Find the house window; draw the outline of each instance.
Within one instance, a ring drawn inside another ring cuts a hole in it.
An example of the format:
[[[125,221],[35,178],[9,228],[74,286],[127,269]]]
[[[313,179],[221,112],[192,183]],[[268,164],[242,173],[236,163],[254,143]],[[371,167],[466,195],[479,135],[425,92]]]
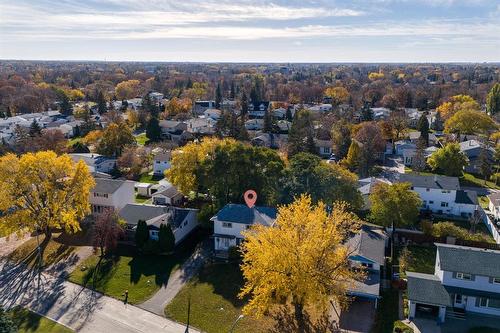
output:
[[[232,223],[224,222],[222,223],[222,227],[227,228],[232,228]]]
[[[371,263],[361,263],[361,266],[364,267],[369,268],[373,268],[373,264]]]
[[[479,299],[478,307],[484,307],[500,309],[500,300],[498,299],[490,299],[482,297],[482,298]]]
[[[455,297],[455,303],[457,304],[461,304],[462,302],[462,295],[460,294],[456,294]]]
[[[431,190],[428,188],[426,188],[426,191],[429,192]]]
[[[500,284],[500,277],[496,277],[492,279],[492,283],[496,284]]]
[[[188,222],[189,221],[185,221],[184,224],[184,226],[186,226]]]
[[[488,305],[488,299],[486,298],[480,298],[479,301],[479,307],[487,307]]]
[[[448,202],[441,202],[441,207],[448,207]]]
[[[434,201],[431,200],[430,202],[429,200],[429,204],[434,204]]]
[[[464,273],[458,272],[456,274],[456,279],[466,280],[470,280],[472,279],[471,274]]]

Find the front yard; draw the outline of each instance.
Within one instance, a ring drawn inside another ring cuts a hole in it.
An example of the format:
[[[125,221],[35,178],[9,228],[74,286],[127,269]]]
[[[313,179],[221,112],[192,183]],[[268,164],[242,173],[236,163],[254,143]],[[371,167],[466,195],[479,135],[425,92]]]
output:
[[[244,301],[238,298],[237,296],[243,284],[243,278],[238,266],[234,264],[213,264],[206,267],[194,278],[186,285],[166,308],[165,313],[168,317],[186,324],[188,316],[188,306],[190,310],[189,321],[193,326],[209,333],[224,332],[228,332],[235,321],[241,313]],[[272,325],[272,320],[268,318],[257,319],[249,317],[243,317],[235,326],[234,332],[262,332],[268,330]]]
[[[113,254],[106,255],[101,261],[99,255],[92,255],[79,265],[69,276],[69,281],[92,288],[109,296],[122,300],[124,292],[128,289],[128,303],[137,304],[144,302],[160,289],[162,285],[166,285],[170,276],[192,253],[199,241],[199,236],[195,233],[183,242],[174,253],[167,255],[152,255],[140,253],[132,246],[119,245]]]
[[[18,333],[48,333],[46,332],[55,333],[69,333],[74,332],[68,328],[53,321],[45,317],[39,315],[26,309],[19,307],[17,307],[7,312],[7,313],[11,318],[14,323],[18,328]],[[0,329],[1,332],[1,326]]]

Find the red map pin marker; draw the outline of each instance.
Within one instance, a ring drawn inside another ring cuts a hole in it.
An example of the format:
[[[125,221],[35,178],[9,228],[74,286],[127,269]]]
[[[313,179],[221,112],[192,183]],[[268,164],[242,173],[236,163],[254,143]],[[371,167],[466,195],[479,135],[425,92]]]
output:
[[[257,199],[257,193],[253,190],[247,190],[244,194],[244,198],[246,203],[249,208],[251,208],[254,206]]]

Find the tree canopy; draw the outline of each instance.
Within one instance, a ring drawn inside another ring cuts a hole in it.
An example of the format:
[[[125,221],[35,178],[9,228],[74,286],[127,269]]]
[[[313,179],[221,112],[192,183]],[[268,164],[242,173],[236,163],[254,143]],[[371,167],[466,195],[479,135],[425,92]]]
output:
[[[493,120],[486,113],[478,111],[468,110],[463,110],[457,112],[452,116],[445,122],[445,132],[449,133],[468,134],[487,134],[491,131],[497,129],[497,126]]]
[[[450,143],[443,147],[439,149],[431,155],[428,159],[428,163],[432,169],[432,170],[448,176],[462,176],[463,168],[468,164],[468,160],[464,153],[460,152],[460,147],[458,143]]]

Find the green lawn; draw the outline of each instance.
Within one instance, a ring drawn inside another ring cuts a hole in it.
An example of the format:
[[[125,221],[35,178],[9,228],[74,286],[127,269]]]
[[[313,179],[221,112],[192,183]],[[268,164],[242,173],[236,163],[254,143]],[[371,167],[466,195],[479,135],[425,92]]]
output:
[[[433,175],[436,174],[429,171],[421,171],[423,172],[418,172],[419,175]],[[411,173],[418,173],[414,171],[409,167],[405,166],[405,172],[406,174]]]
[[[75,269],[70,275],[69,280],[72,282],[83,285],[118,299],[123,299],[123,294],[125,290],[129,290],[129,296],[128,301],[132,304],[138,304],[143,302],[152,296],[161,286],[166,284],[171,274],[190,256],[200,239],[197,232],[182,243],[176,251],[170,255],[148,255],[137,252],[134,247],[119,246],[113,255],[106,256],[100,263],[98,255],[93,255],[88,258]]]
[[[75,137],[73,138],[68,141],[68,146],[70,147],[74,145],[76,143],[80,142],[82,139],[82,137]]]
[[[146,145],[146,143],[148,140],[145,133],[142,133],[136,136],[135,137],[137,144],[142,146]]]
[[[76,248],[74,246],[70,246],[56,242],[54,239],[57,235],[53,235],[51,240],[47,244],[43,253],[43,266],[46,267],[65,259],[72,255]],[[37,243],[36,238],[32,238],[19,246],[9,255],[9,259],[16,262],[23,262],[32,267],[37,264]],[[45,236],[41,235],[39,237],[41,244],[43,241]]]
[[[483,179],[479,178],[474,175],[468,173],[464,173],[463,177],[460,177],[460,184],[461,186],[482,187],[496,189],[500,189],[500,186],[496,185],[494,182],[488,181],[485,182]]]
[[[393,332],[394,325],[398,322],[399,306],[399,300],[398,291],[394,289],[390,289],[381,292],[382,299],[380,301],[376,313],[374,326],[372,329],[372,333],[388,333]]]
[[[155,176],[152,174],[147,173],[143,173],[140,177],[139,182],[146,183],[150,183],[155,184],[159,183],[157,182],[163,178],[161,177]]]
[[[237,295],[243,285],[243,278],[238,266],[234,264],[214,264],[204,268],[197,277],[193,278],[179,293],[170,304],[166,307],[165,312],[167,316],[181,322],[186,323],[189,300],[190,300],[190,322],[193,326],[209,333],[228,332],[231,326],[241,313],[244,301],[239,299]],[[261,332],[266,331],[271,327],[272,323],[271,319],[267,318],[258,320],[250,317],[245,317],[236,324],[234,332]]]
[[[432,246],[432,247],[413,245],[407,247],[409,251],[410,255],[410,259],[407,265],[408,265],[406,269],[408,271],[423,273],[432,274],[434,273],[436,253],[436,247]],[[397,261],[399,264],[399,257],[404,247],[397,247],[396,250],[396,255]],[[406,273],[400,270],[400,277],[402,278],[406,277]]]
[[[55,333],[69,333],[73,331],[68,328],[53,321],[47,318],[20,307],[17,307],[12,310],[8,312],[16,326],[18,327],[18,333],[48,333],[46,332]]]
[[[135,198],[135,202],[138,203],[144,203],[152,198],[147,197],[137,194],[136,194]]]

